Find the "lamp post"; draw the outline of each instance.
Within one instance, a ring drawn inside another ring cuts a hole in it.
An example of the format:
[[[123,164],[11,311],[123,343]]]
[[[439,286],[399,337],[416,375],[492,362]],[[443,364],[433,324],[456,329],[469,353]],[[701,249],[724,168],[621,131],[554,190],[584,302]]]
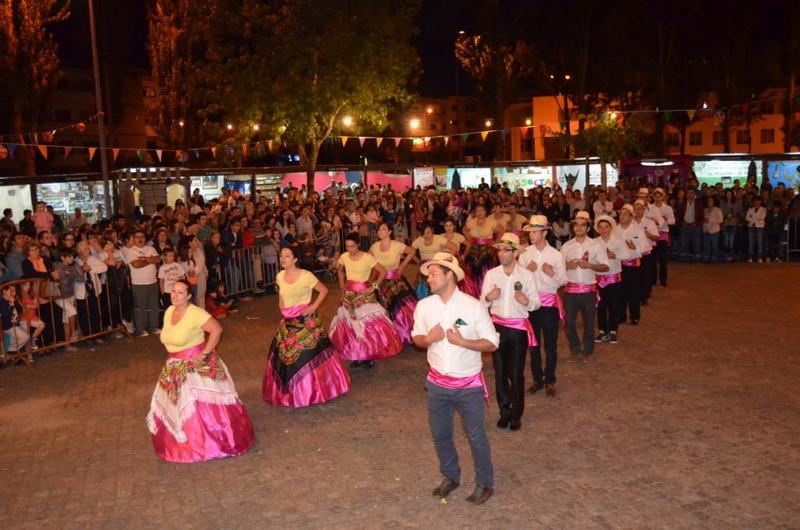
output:
[[[463,156],[464,148],[460,134],[461,130],[461,112],[460,89],[460,80],[458,59],[455,50],[455,44],[454,47],[454,65],[456,100],[456,130],[458,141],[459,150],[458,153],[458,161],[463,162]],[[463,37],[466,33],[462,28],[457,33],[456,40],[456,44],[459,37]]]
[[[103,183],[105,215],[111,216],[111,200],[110,193],[109,172],[106,149],[106,145],[104,116],[102,104],[102,97],[99,68],[94,10],[93,4],[93,0],[88,1],[90,24],[90,30],[93,64],[93,71],[95,90],[96,106],[98,117],[98,126],[99,146]]]

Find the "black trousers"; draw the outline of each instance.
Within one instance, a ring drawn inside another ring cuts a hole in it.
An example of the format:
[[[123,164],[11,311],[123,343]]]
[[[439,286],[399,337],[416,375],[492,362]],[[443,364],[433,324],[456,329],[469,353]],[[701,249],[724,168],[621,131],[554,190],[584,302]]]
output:
[[[657,270],[653,280],[655,283],[657,275],[657,279],[661,285],[667,285],[669,245],[665,241],[659,240],[653,252],[654,260],[654,268]]]
[[[87,292],[84,300],[76,299],[76,304],[78,316],[78,321],[82,336],[86,336],[97,333],[103,330],[101,319],[102,308],[101,307],[101,298]]]
[[[632,320],[640,320],[641,281],[642,269],[641,265],[637,267],[632,267],[622,266],[622,276],[623,302],[619,320],[624,322],[628,317]]]
[[[589,292],[587,293],[564,293],[563,300],[565,315],[567,336],[571,355],[577,355],[581,354],[590,355],[593,353],[594,343],[594,330],[596,315],[597,292]],[[577,332],[577,318],[579,312],[582,316],[583,320],[583,340],[579,339]]]
[[[609,333],[618,330],[618,324],[622,310],[623,290],[621,282],[616,282],[600,289],[600,300],[597,307],[597,316],[598,328],[601,333]]]
[[[556,383],[557,350],[560,315],[557,307],[541,307],[528,315],[533,328],[537,343],[531,350],[531,368],[533,381],[542,384],[552,384]],[[542,368],[542,345],[545,349],[546,361],[544,372]]]
[[[492,353],[495,375],[496,395],[501,417],[520,419],[524,410],[524,366],[528,348],[528,339],[527,332],[495,324],[496,329],[501,337],[498,349]]]
[[[655,284],[655,258],[653,252],[641,258],[641,283],[640,294],[643,301],[647,301],[651,293],[652,285]]]

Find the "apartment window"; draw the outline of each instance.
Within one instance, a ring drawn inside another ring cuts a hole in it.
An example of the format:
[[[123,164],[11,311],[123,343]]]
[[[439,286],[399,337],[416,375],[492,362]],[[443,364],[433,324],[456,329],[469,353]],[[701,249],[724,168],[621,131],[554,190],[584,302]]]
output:
[[[476,124],[475,120],[473,119],[467,119],[466,122],[466,127],[474,127]]]
[[[717,130],[713,131],[713,139],[712,144],[715,145],[724,145],[724,139],[725,139],[723,131],[715,131]]]
[[[66,109],[55,109],[55,121],[62,123],[68,123],[72,121],[71,116],[70,110]]]
[[[703,142],[702,137],[702,131],[689,132],[689,146],[701,146]]]
[[[737,131],[736,138],[737,145],[738,144],[748,144],[750,138],[749,134],[749,130],[745,129],[746,130],[741,130]]]
[[[472,113],[477,112],[477,106],[474,104],[467,104],[465,108],[466,112]]]
[[[530,137],[527,136],[522,139],[522,144],[521,149],[523,153],[532,153],[533,149],[533,145],[532,140]]]
[[[761,144],[775,144],[775,130],[771,128],[769,129],[761,129],[760,136]]]
[[[667,144],[668,147],[675,147],[679,146],[679,134],[676,132],[668,132],[666,136]]]

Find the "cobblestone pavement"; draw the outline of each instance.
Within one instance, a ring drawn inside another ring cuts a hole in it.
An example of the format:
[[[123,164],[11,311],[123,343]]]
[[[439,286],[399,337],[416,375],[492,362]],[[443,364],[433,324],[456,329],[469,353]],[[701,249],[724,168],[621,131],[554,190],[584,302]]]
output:
[[[425,356],[410,349],[368,371],[355,369],[351,393],[328,404],[298,411],[268,407],[261,401],[260,386],[266,351],[276,325],[276,297],[267,296],[245,305],[242,314],[226,321],[221,351],[253,420],[258,440],[253,450],[240,458],[189,465],[164,464],[155,457],[144,421],[156,377],[165,355],[157,338],[125,340],[71,354],[54,354],[38,360],[33,370],[21,367],[0,369],[0,528],[410,528],[800,528],[800,347],[796,333],[800,315],[800,265],[673,265],[670,288],[658,288],[638,327],[622,327],[619,345],[602,345],[587,366],[560,365],[557,399],[529,395],[521,432],[497,431],[494,398],[486,418],[496,472],[496,494],[486,505],[475,507],[463,500],[473,487],[471,459],[462,433],[456,437],[464,468],[462,486],[445,505],[429,494],[440,478],[427,424],[424,388]],[[487,380],[492,381],[491,357],[484,358]],[[332,316],[336,292],[322,314]],[[561,361],[565,361],[566,339],[561,335]]]

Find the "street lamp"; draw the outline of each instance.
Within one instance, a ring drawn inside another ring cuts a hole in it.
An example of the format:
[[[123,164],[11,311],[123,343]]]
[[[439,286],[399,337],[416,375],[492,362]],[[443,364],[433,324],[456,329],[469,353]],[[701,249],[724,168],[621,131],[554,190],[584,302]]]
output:
[[[415,130],[419,129],[420,125],[420,120],[417,118],[411,118],[409,121],[409,126],[411,130]]]
[[[343,126],[347,127],[351,127],[353,124],[353,119],[350,115],[346,115],[342,117],[342,122]]]
[[[530,118],[526,118],[525,121],[525,125],[527,126],[531,126],[532,124],[532,119]]]
[[[179,123],[178,123],[180,127],[184,127],[185,123],[184,120],[179,120]]]
[[[233,129],[233,125],[230,123],[229,122],[226,126],[227,130],[229,130],[229,131]]]
[[[259,124],[254,124],[253,123],[252,128],[254,131],[259,131],[260,127]]]
[[[490,119],[486,119],[484,124],[487,128],[492,126],[492,120]]]

